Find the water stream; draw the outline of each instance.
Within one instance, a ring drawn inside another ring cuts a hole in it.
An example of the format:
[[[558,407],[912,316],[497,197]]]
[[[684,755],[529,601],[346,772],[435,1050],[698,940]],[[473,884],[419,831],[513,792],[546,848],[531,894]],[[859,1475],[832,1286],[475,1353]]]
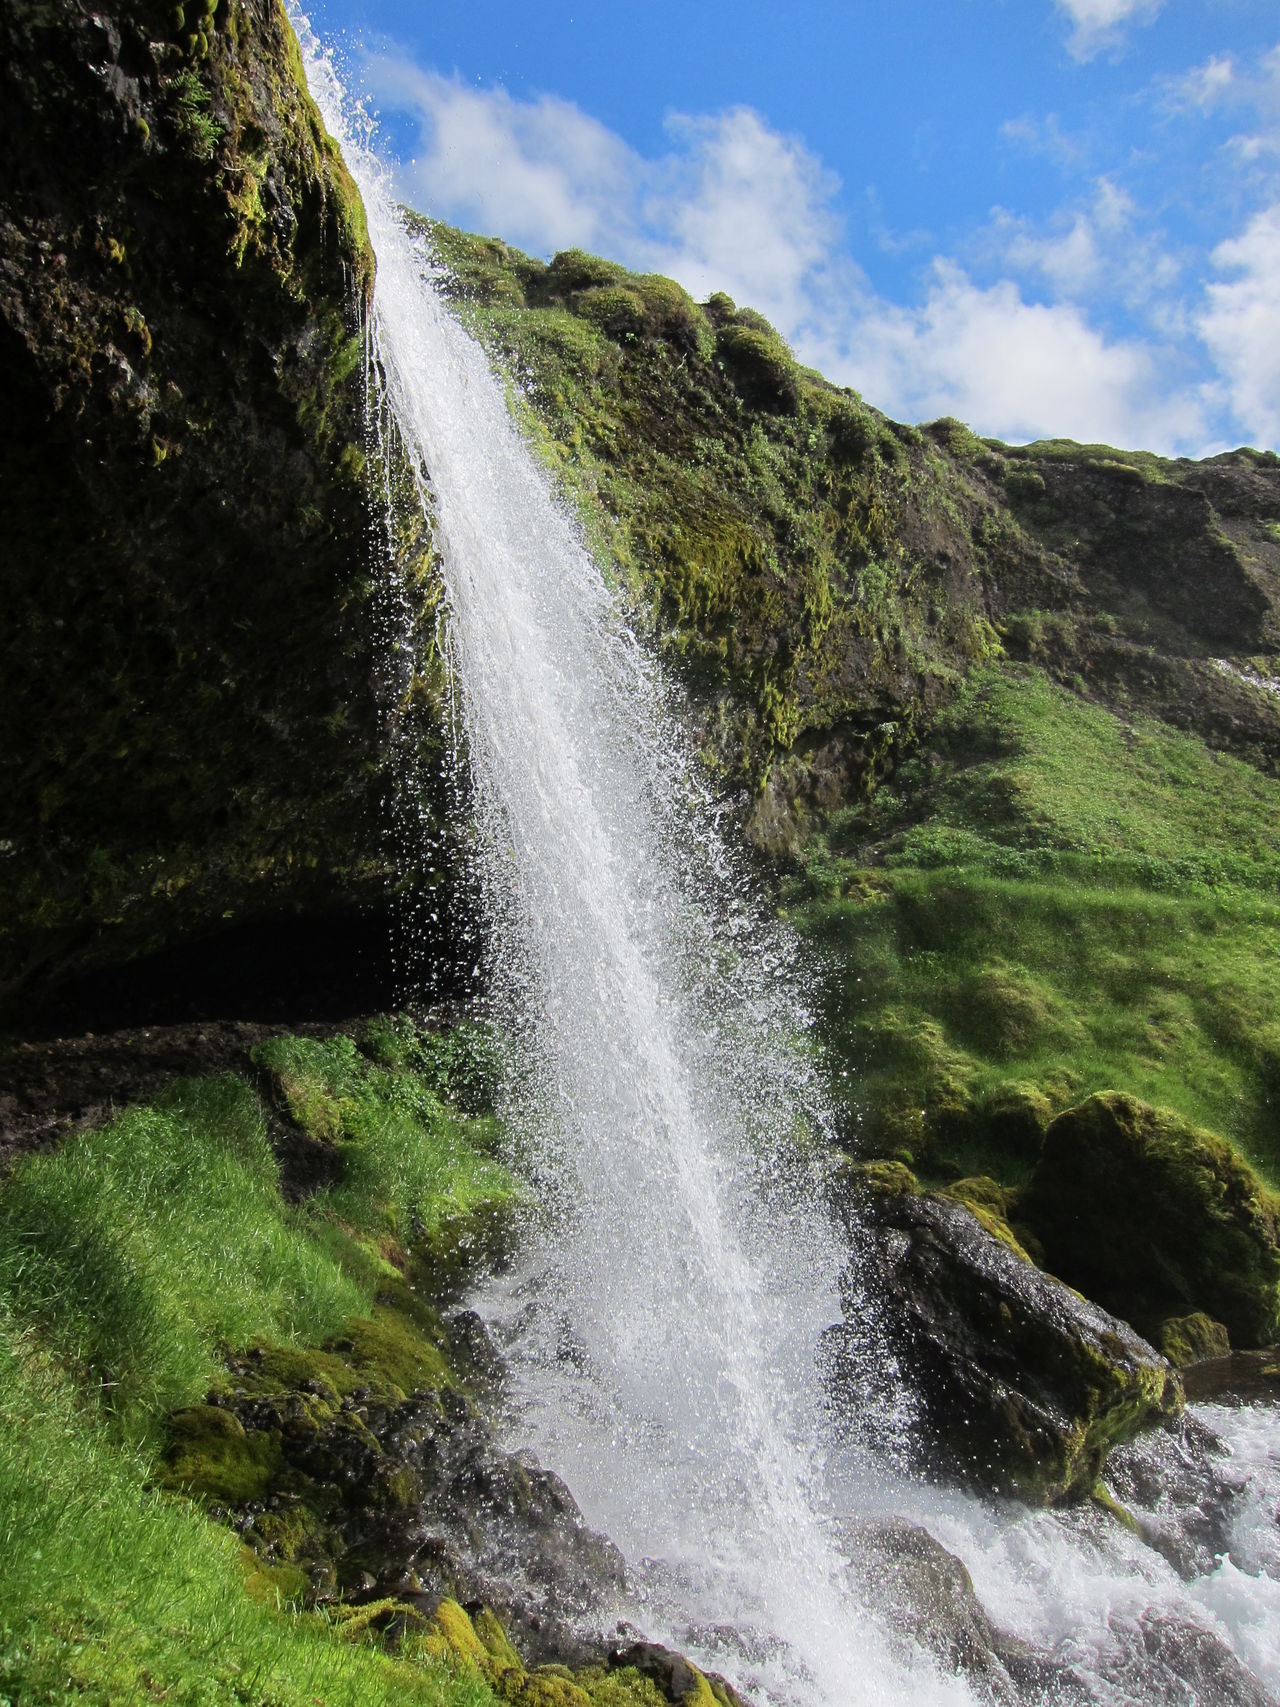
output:
[[[820,1162],[829,1119],[809,1046],[803,956],[759,905],[668,704],[668,690],[513,423],[503,383],[436,294],[430,260],[401,223],[386,175],[351,116],[331,67],[301,26],[313,91],[361,186],[378,263],[370,369],[420,477],[417,494],[439,547],[491,945],[489,981],[519,1043],[525,1078],[511,1112],[513,1142],[545,1205],[519,1265],[478,1300],[513,1365],[511,1437],[564,1477],[590,1521],[617,1542],[631,1565],[630,1590],[608,1613],[705,1660],[761,1701],[843,1707],[862,1702],[965,1702],[986,1698],[981,1681],[949,1669],[873,1604],[845,1518],[897,1512],[923,1524],[967,1564],[993,1621],[1057,1657],[1083,1692],[1053,1699],[1178,1700],[1180,1665],[1157,1658],[1143,1619],[1153,1608],[1212,1630],[1274,1686],[1280,1674],[1267,1620],[1279,1592],[1274,1521],[1188,1586],[1158,1554],[1099,1514],[1025,1514],[911,1484],[894,1447],[911,1423],[911,1404],[886,1371],[872,1315],[863,1314],[864,1354],[876,1404],[853,1422],[829,1414],[817,1363],[821,1331],[839,1318],[852,1257],[826,1211]],[[1218,1425],[1239,1442],[1263,1501],[1280,1497],[1275,1449],[1238,1413]]]

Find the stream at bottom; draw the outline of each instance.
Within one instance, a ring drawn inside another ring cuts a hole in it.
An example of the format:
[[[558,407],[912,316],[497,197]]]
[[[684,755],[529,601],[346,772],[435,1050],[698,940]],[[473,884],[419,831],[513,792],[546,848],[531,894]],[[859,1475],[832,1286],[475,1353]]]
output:
[[[1270,1402],[1193,1404],[1175,1425],[1152,1431],[1111,1455],[1105,1480],[1133,1526],[1093,1503],[1053,1512],[982,1498],[906,1474],[889,1449],[833,1447],[815,1460],[807,1504],[818,1513],[833,1580],[814,1581],[812,1536],[789,1552],[751,1534],[759,1491],[734,1487],[713,1456],[652,1420],[637,1428],[576,1342],[553,1278],[526,1268],[489,1282],[475,1301],[507,1363],[504,1424],[507,1443],[563,1477],[589,1524],[615,1542],[626,1560],[626,1590],[595,1616],[598,1630],[664,1643],[726,1679],[759,1707],[850,1707],[857,1703],[999,1703],[1019,1707],[1169,1703],[1177,1707],[1266,1707],[1280,1700],[1280,1406]],[[743,1514],[742,1532],[735,1527],[735,1493]]]

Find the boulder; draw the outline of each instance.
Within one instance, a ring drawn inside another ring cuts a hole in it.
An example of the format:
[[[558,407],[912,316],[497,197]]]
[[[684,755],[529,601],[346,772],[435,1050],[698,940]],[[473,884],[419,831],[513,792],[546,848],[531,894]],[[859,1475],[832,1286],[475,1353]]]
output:
[[[1109,1449],[1149,1424],[1180,1411],[1181,1386],[1169,1363],[1131,1328],[1034,1266],[960,1202],[866,1181],[850,1168],[844,1198],[851,1237],[861,1255],[859,1286],[877,1315],[880,1329],[920,1408],[916,1448],[928,1467],[988,1490],[1045,1505],[1078,1499],[1091,1493]],[[861,1327],[848,1320],[830,1332],[830,1380],[855,1403],[859,1392]]]
[[[928,1653],[945,1673],[966,1675],[977,1687],[983,1699],[1007,1707],[1048,1694],[1064,1707],[1075,1699],[1067,1669],[993,1626],[978,1596],[967,1567],[921,1526],[900,1517],[849,1520],[842,1532],[861,1594],[884,1617],[907,1658],[917,1649]]]
[[[1019,1203],[1019,1216],[1035,1230],[1049,1270],[1155,1338],[1168,1318],[1201,1313],[1224,1325],[1236,1347],[1271,1344],[1280,1328],[1280,1202],[1228,1142],[1168,1112],[1119,1093],[1105,1093],[1064,1112],[1050,1124],[1035,1172]]]

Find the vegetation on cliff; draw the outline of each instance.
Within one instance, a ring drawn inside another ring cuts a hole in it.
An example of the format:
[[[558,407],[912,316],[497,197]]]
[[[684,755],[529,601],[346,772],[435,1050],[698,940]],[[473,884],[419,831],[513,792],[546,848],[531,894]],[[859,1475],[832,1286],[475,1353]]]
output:
[[[297,44],[278,0],[197,0],[195,6],[128,0],[91,11],[15,1],[0,18],[6,169],[0,200],[0,335],[8,397],[0,438],[0,526],[6,542],[2,583],[10,637],[0,678],[0,1000],[10,1004],[75,968],[115,963],[229,923],[301,909],[323,914],[367,905],[385,915],[391,873],[379,806],[385,787],[370,633],[360,315],[372,287],[373,265],[358,194],[306,91]]]

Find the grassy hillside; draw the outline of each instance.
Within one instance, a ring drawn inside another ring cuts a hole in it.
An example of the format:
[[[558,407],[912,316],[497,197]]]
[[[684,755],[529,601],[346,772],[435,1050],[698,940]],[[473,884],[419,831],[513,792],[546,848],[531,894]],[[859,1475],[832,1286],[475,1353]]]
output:
[[[513,399],[582,524],[691,694],[691,713],[710,766],[722,782],[748,790],[747,833],[770,855],[794,857],[834,811],[863,799],[913,749],[972,668],[1003,653],[1037,664],[1076,693],[1126,710],[1150,712],[1274,773],[1280,770],[1280,699],[1257,681],[1277,674],[1280,643],[1280,459],[1247,451],[1199,464],[1057,442],[1018,448],[980,439],[953,420],[919,429],[891,422],[854,393],[798,366],[780,336],[758,315],[718,294],[699,306],[668,279],[636,275],[575,250],[543,264],[502,244],[423,221],[424,236],[452,273],[445,288],[513,381]]]
[[[830,1044],[851,1078],[846,1114],[850,1139],[938,1174],[985,1172],[1012,1184],[1028,1176],[1048,1117],[1093,1092],[1118,1087],[1232,1138],[1274,1184],[1280,1179],[1275,1100],[1280,1094],[1280,1033],[1275,1014],[1276,967],[1280,964],[1280,783],[1150,718],[1124,717],[1063,691],[1035,668],[1005,664],[976,671],[930,732],[925,747],[867,807],[835,814],[792,892],[794,917],[824,950]]]

